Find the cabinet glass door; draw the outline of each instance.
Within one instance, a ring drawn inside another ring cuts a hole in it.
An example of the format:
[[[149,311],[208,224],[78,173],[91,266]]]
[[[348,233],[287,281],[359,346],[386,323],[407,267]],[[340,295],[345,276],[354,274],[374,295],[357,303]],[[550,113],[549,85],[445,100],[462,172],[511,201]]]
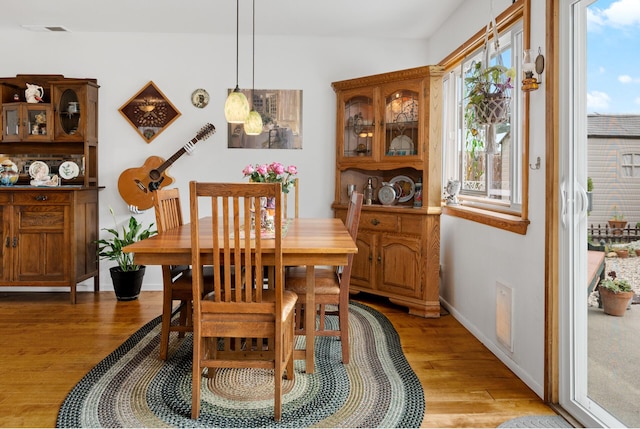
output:
[[[375,124],[374,117],[373,98],[361,95],[350,98],[345,102],[344,115],[344,136],[343,157],[356,157],[354,156],[368,157],[372,157],[372,148]]]
[[[4,125],[3,134],[3,138],[6,140],[17,140],[19,137],[20,129],[19,110],[19,106],[3,106],[3,121]]]
[[[385,103],[384,156],[408,156],[417,154],[417,147],[419,140],[419,108],[418,91],[406,90],[397,90],[386,96]]]
[[[71,89],[65,89],[61,95],[57,110],[59,117],[60,131],[68,135],[72,135],[78,132],[78,128],[80,123],[80,117],[81,113],[80,109],[80,105],[77,93]]]
[[[48,105],[32,104],[26,104],[26,126],[24,138],[43,139],[48,140],[47,136],[49,132],[48,127],[49,117],[48,113],[49,109]]]

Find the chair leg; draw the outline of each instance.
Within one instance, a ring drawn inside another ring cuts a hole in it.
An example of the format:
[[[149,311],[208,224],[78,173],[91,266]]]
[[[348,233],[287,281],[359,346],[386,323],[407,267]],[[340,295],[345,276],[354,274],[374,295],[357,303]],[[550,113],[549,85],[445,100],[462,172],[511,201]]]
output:
[[[319,307],[319,330],[322,331],[325,329],[325,306],[324,304],[320,304]]]
[[[200,364],[201,355],[203,343],[203,339],[194,336],[193,356],[192,371],[192,409],[191,416],[193,420],[199,418],[200,406],[201,375],[202,376]]]
[[[188,313],[188,307],[186,302],[185,301],[181,301],[179,309],[180,312],[179,317],[179,325],[182,326],[187,326],[189,316]],[[179,338],[183,338],[185,334],[183,331],[179,331],[178,336]]]
[[[275,360],[274,383],[274,418],[277,422],[281,420],[282,408],[282,396],[283,374],[283,364],[284,352],[281,345],[279,349],[276,352]]]
[[[290,344],[290,349],[285,350],[287,354],[286,367],[286,380],[294,380],[295,376],[293,353],[295,335],[294,322],[290,320],[290,323],[286,325],[286,330],[285,332],[288,337],[284,343],[285,344]],[[295,320],[296,317],[292,316]]]
[[[187,300],[189,301],[184,302],[186,309],[186,318],[185,325],[190,327],[193,328],[193,303],[191,300]]]
[[[168,344],[170,327],[172,311],[172,306],[171,291],[165,288],[163,294],[163,300],[162,323],[161,330],[160,353],[160,359],[165,360],[167,359],[168,349]]]
[[[347,305],[340,303],[338,310],[340,337],[342,353],[342,360],[343,364],[348,364],[350,359],[349,340],[348,303]]]
[[[192,310],[192,301],[188,300],[181,301],[180,314],[179,322],[180,326],[188,327],[192,327],[193,323],[192,318],[193,315]],[[185,335],[185,331],[179,331],[178,337],[182,339]]]
[[[301,303],[297,303],[295,309],[296,316],[295,319],[295,330],[298,331],[302,331],[304,328],[304,312],[303,314],[304,309],[303,305]]]

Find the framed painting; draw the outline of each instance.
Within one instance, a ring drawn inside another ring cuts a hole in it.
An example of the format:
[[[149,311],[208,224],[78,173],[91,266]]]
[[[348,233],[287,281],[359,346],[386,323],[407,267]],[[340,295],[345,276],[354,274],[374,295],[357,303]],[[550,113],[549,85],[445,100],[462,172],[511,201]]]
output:
[[[276,149],[302,149],[302,90],[266,90],[254,89],[253,94],[253,108],[261,115],[263,122],[263,130],[261,134],[256,136],[249,136],[244,133],[243,124],[228,124],[228,148]],[[251,106],[251,96],[252,90],[241,90],[247,97]],[[229,88],[229,92],[234,90]]]
[[[174,121],[182,114],[156,86],[151,80],[137,93],[126,102],[119,110],[130,124],[148,144],[157,137]]]

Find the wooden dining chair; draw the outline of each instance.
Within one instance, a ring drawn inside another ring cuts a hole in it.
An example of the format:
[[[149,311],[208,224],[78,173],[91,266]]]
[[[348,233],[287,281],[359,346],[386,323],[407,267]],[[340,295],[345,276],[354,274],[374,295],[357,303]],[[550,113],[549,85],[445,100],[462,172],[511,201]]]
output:
[[[315,336],[335,336],[340,338],[342,351],[342,360],[344,364],[348,364],[350,359],[348,331],[348,320],[349,288],[354,255],[349,253],[347,265],[343,267],[315,268],[315,299],[316,309],[308,309],[305,304],[306,290],[306,267],[287,267],[285,282],[285,288],[296,293],[300,297],[296,307],[295,330],[295,335],[305,335],[308,328],[305,324],[305,311],[319,311],[319,322],[315,332]],[[359,221],[363,202],[363,194],[354,192],[350,198],[346,217],[345,224],[354,242],[356,241]],[[326,329],[325,322],[325,316],[331,314],[338,314],[338,329]],[[332,305],[337,306],[337,311],[325,312],[326,305]]]
[[[282,188],[280,183],[202,183],[191,181],[190,187],[191,242],[192,246],[194,325],[192,392],[192,419],[199,417],[202,371],[207,368],[207,377],[213,377],[217,368],[261,368],[274,370],[274,419],[280,420],[282,412],[282,378],[294,379],[293,351],[294,337],[294,310],[298,295],[284,289],[284,274],[282,240]],[[255,216],[255,226],[252,230],[251,214],[254,206],[252,202],[261,197],[275,197],[274,233],[268,237],[261,236],[264,226],[262,216]],[[204,247],[213,248],[213,278],[211,282],[212,292],[207,292],[207,281],[198,268],[210,263],[200,249]],[[262,274],[267,264],[274,267],[274,281],[265,288]],[[201,241],[201,230],[213,231],[211,244]],[[203,219],[199,207],[206,207],[212,216]]]
[[[168,344],[170,332],[178,332],[180,337],[184,337],[184,333],[192,330],[192,285],[191,270],[189,266],[174,266],[162,265],[163,285],[163,302],[160,349],[160,358],[166,361],[168,353]],[[154,205],[158,234],[183,225],[183,220],[179,192],[178,188],[162,188],[155,191],[154,200]],[[180,315],[178,325],[171,325],[174,301],[180,301]]]

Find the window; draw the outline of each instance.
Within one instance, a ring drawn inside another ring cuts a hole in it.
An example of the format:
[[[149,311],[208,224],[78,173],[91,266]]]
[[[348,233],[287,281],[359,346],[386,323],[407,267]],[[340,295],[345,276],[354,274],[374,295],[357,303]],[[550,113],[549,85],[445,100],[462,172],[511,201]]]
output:
[[[640,177],[640,153],[624,153],[621,157],[621,165],[622,177],[629,178],[636,178]]]
[[[522,54],[522,25],[518,24],[501,34],[499,38],[499,52],[495,52],[493,43],[490,43],[489,58],[489,65],[501,64],[514,70],[516,76],[512,83],[511,98],[507,120],[501,123],[474,127],[468,126],[467,115],[468,96],[465,80],[476,63],[482,61],[483,49],[478,50],[464,59],[459,66],[449,72],[444,78],[445,102],[445,152],[444,181],[454,177],[461,182],[460,198],[464,204],[471,204],[488,209],[497,208],[501,211],[520,214],[522,201],[522,170],[521,166],[522,152],[522,131],[521,117],[522,107],[520,61]]]
[[[469,101],[465,78],[473,68],[483,57],[484,31],[479,32],[439,63],[446,69],[443,84],[443,185],[453,178],[460,181],[461,189],[458,199],[461,205],[447,205],[443,207],[443,214],[463,218],[520,234],[525,234],[529,223],[527,203],[528,173],[527,163],[528,151],[528,99],[521,89],[521,61],[523,49],[529,45],[528,29],[529,25],[523,17],[525,9],[531,7],[527,1],[517,0],[496,18],[498,34],[497,53],[494,41],[489,39],[488,65],[495,65],[500,61],[502,65],[513,70],[511,97],[505,122],[471,128],[465,115],[465,108]]]

